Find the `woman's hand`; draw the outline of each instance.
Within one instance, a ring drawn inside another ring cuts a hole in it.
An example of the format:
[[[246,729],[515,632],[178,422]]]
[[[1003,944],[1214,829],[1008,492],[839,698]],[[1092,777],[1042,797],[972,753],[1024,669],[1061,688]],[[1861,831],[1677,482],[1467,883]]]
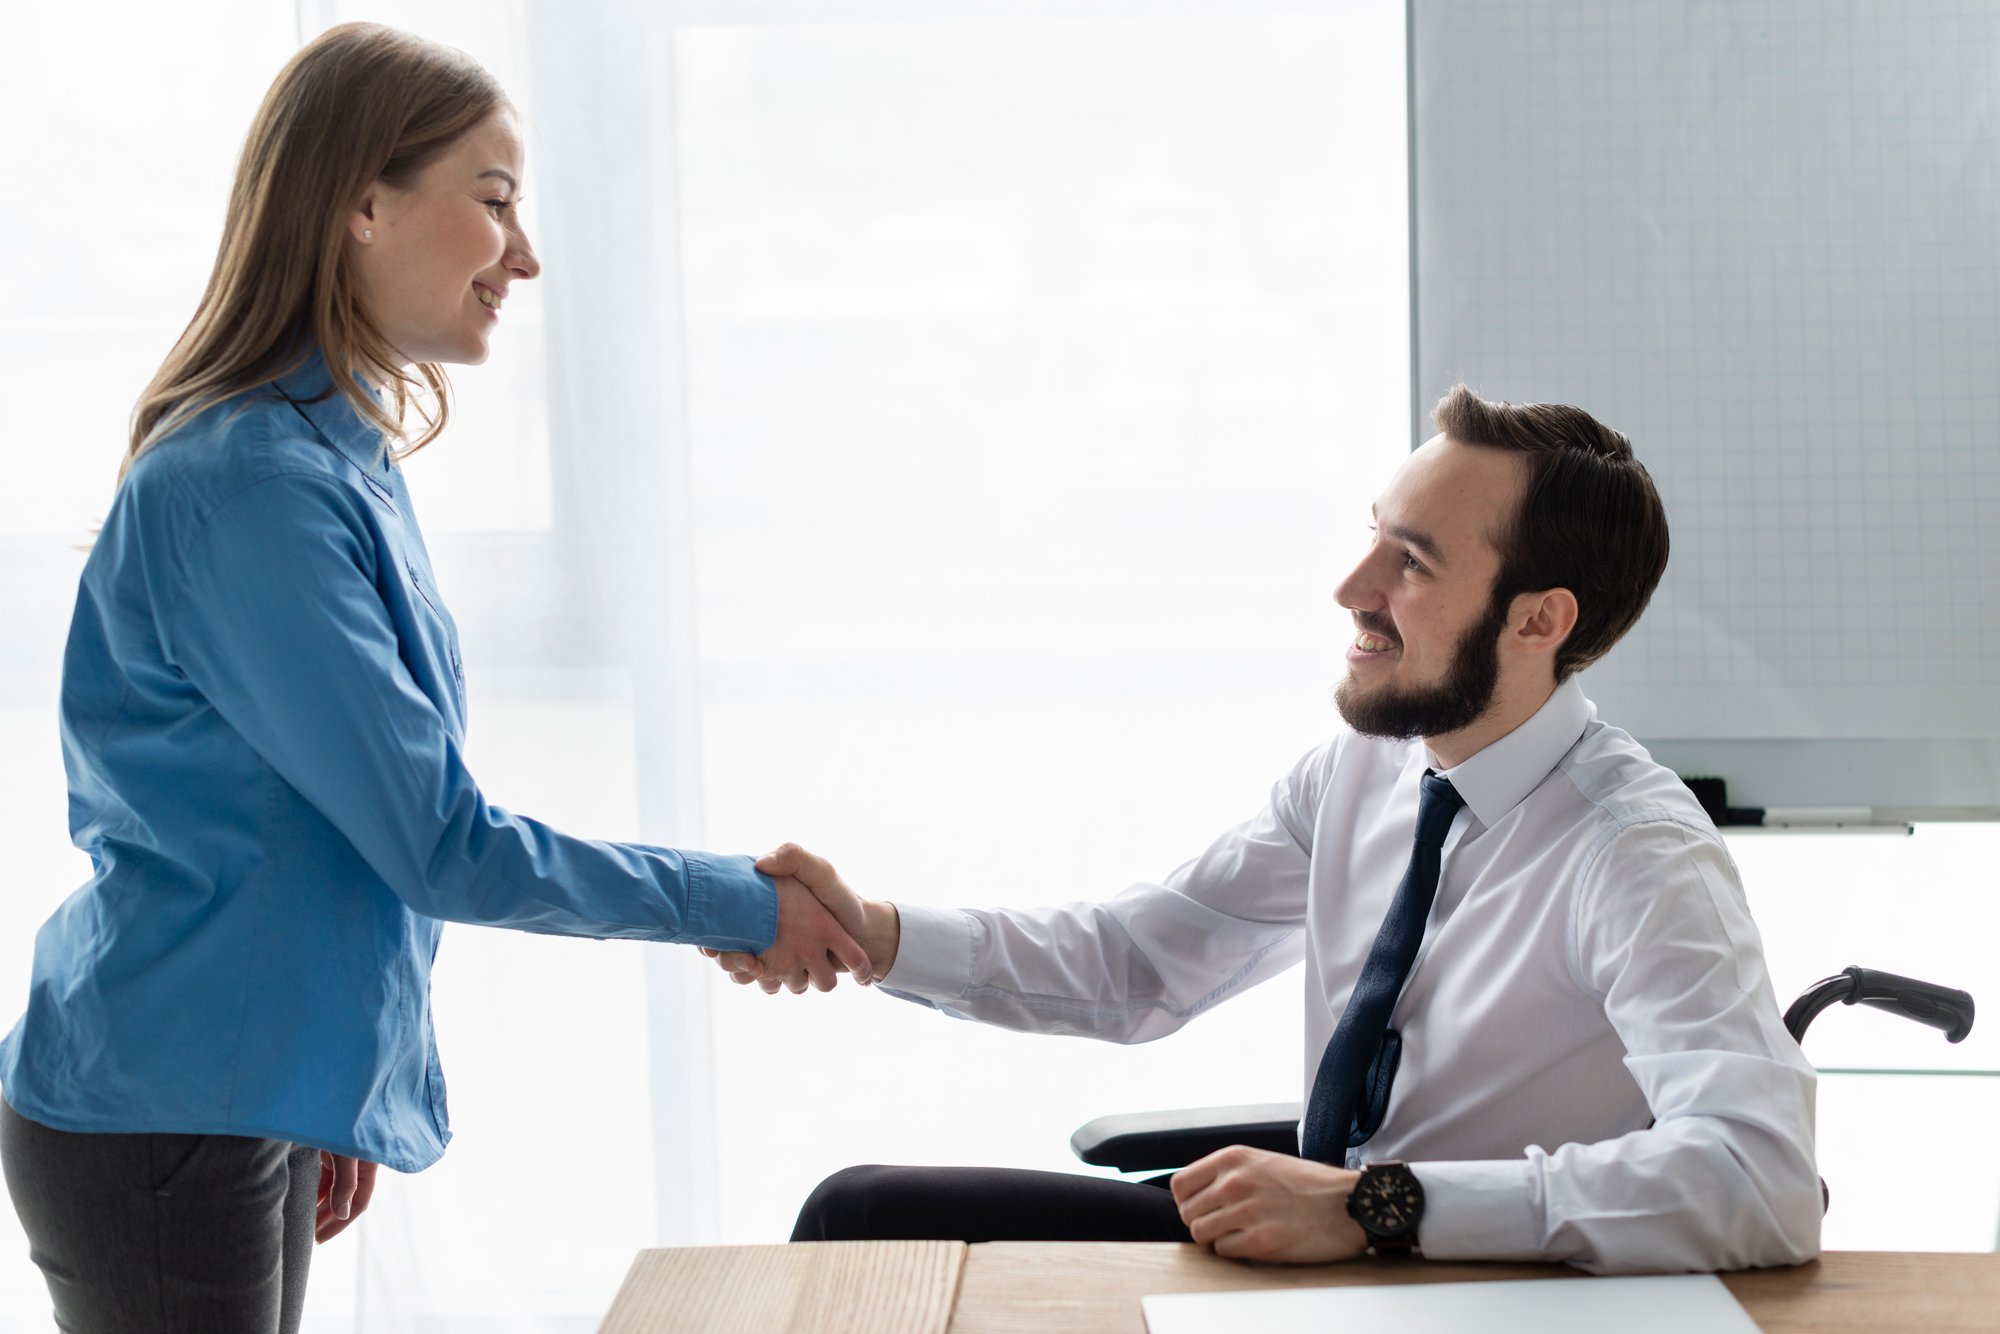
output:
[[[838,972],[850,972],[864,986],[885,976],[894,962],[900,939],[900,918],[894,904],[860,899],[828,862],[789,842],[758,860],[755,869],[774,878],[779,891],[780,923],[777,943],[762,955],[702,948],[703,955],[717,959],[720,967],[739,984],[756,983],[766,992],[832,989]],[[808,942],[818,937],[820,947],[799,948],[795,942]],[[809,929],[787,926],[790,920],[809,924]]]
[[[315,1242],[323,1243],[338,1235],[370,1204],[379,1166],[371,1162],[322,1151],[315,1229]]]
[[[865,985],[871,978],[870,957],[812,889],[787,873],[774,876],[779,902],[777,939],[769,950],[758,956],[731,954],[723,956],[726,960],[748,961],[756,967],[754,973],[743,967],[731,973],[740,982],[755,981],[769,994],[785,988],[796,994],[810,987],[824,992],[833,989],[839,972],[850,972]]]
[[[775,877],[793,877],[807,887],[868,956],[870,975],[860,978],[865,983],[882,979],[891,971],[900,943],[900,916],[894,904],[863,899],[848,886],[835,868],[825,859],[789,842],[758,860],[756,870]]]

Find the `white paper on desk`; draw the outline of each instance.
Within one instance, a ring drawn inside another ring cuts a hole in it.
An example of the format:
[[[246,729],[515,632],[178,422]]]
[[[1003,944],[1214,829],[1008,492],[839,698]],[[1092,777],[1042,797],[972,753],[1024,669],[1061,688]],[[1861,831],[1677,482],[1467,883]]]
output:
[[[1488,1334],[1662,1334],[1758,1334],[1758,1327],[1714,1275],[1659,1276],[1427,1283],[1143,1296],[1142,1309],[1148,1334],[1221,1334],[1252,1329],[1262,1334],[1324,1334],[1328,1331],[1389,1329],[1401,1334],[1456,1334],[1473,1329]]]

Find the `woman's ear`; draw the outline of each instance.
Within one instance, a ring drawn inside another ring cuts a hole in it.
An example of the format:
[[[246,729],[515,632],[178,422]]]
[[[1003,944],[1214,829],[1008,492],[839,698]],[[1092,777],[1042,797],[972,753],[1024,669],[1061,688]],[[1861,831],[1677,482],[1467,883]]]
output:
[[[378,191],[372,188],[362,196],[348,216],[347,229],[354,241],[363,244],[373,244],[376,232],[376,216],[378,201]]]

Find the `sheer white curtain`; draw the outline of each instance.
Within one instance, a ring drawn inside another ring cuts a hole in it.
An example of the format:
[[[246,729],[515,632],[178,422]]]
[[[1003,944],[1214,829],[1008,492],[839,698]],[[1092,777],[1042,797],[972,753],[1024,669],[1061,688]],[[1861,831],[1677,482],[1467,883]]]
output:
[[[1272,780],[1330,728],[1328,688],[1344,623],[1329,599],[1378,480],[1405,447],[1407,312],[1400,5],[1012,4],[858,6],[691,6],[657,48],[674,95],[697,537],[704,790],[710,840],[730,844],[791,836],[827,852],[865,892],[915,901],[1029,903],[1105,895],[1168,870],[1261,803]],[[1114,1109],[1293,1096],[1298,1084],[1298,991],[1289,979],[1225,1008],[1164,1045],[1136,1050],[978,1029],[876,996],[720,998],[716,1023],[723,1238],[781,1237],[807,1188],[853,1161],[962,1161],[1064,1169],[1073,1125]]]

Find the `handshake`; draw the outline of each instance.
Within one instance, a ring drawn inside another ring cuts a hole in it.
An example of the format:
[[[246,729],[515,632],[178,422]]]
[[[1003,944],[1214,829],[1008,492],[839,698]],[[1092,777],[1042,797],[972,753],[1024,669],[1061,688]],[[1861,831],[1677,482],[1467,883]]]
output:
[[[782,988],[800,994],[809,986],[821,991],[832,990],[841,971],[851,973],[862,986],[886,976],[894,962],[900,938],[900,920],[895,904],[865,900],[855,894],[827,861],[789,842],[758,860],[755,869],[775,879],[778,898],[778,926],[773,946],[760,955],[703,948],[737,984],[757,983],[766,993],[775,994]]]

